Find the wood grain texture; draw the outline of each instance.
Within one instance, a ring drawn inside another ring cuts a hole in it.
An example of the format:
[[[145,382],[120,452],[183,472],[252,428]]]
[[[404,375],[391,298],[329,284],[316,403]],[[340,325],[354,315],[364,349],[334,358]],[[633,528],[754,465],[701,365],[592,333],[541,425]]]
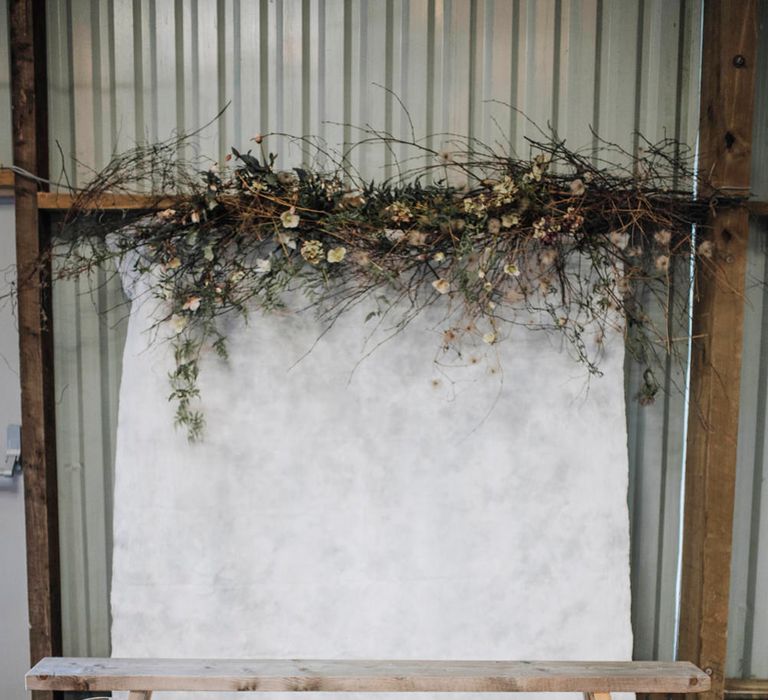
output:
[[[229,660],[48,658],[41,661],[26,674],[27,689],[95,691],[119,690],[186,691],[299,691],[366,692],[577,692],[587,693],[633,692],[698,693],[709,688],[709,677],[690,663],[632,662],[471,661],[313,660]]]
[[[55,429],[54,422],[53,359],[50,307],[50,268],[41,262],[48,243],[47,228],[40,219],[37,206],[38,183],[32,178],[14,177],[17,264],[22,424],[22,462],[24,473],[30,653],[33,662],[49,655],[59,653],[61,636]],[[43,178],[48,177],[45,6],[44,0],[12,0],[9,6],[11,69],[12,127],[14,165]],[[35,700],[51,697],[49,693],[36,693]]]
[[[82,204],[83,208],[97,210],[153,210],[171,208],[177,200],[147,195],[125,194],[105,194]],[[77,200],[77,195],[58,193],[42,192],[37,195],[39,210],[69,210]]]
[[[723,697],[739,411],[739,400],[749,211],[743,207],[721,207],[710,223],[715,252],[711,265],[703,266],[698,276],[694,308],[690,414],[687,445],[681,609],[678,658],[691,661],[711,674],[712,684],[706,700],[719,700]],[[741,196],[749,192],[757,21],[755,0],[709,0],[705,3],[701,97],[701,170],[719,188]]]
[[[12,189],[14,186],[14,174],[12,170],[4,168],[0,168],[0,190],[8,189]]]
[[[764,700],[768,699],[768,679],[742,679],[728,678],[725,683],[725,697],[730,700]]]

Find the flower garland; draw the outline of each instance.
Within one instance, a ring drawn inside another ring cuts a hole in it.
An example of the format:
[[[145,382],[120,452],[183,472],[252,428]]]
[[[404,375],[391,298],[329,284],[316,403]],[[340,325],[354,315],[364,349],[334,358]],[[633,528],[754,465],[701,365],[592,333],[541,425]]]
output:
[[[531,143],[532,158],[519,160],[467,139],[450,153],[439,153],[414,140],[405,144],[431,161],[421,170],[379,183],[359,180],[342,157],[331,168],[279,170],[259,135],[259,153],[232,151],[223,164],[200,169],[177,158],[181,140],[137,148],[116,158],[78,198],[64,225],[71,243],[58,274],[70,277],[131,253],[134,270],[152,279],[152,293],[165,306],[161,323],[170,327],[176,366],[169,378],[178,423],[193,441],[202,437],[205,422],[197,383],[201,354],[208,348],[226,359],[228,342],[220,320],[225,314],[284,308],[290,291],[301,290],[324,319],[330,320],[387,289],[391,309],[400,309],[400,329],[423,308],[440,299],[461,310],[462,324],[447,316],[443,348],[460,352],[461,335],[469,333],[492,345],[502,340],[504,323],[515,322],[515,312],[524,309],[529,327],[560,333],[589,372],[599,372],[599,355],[590,339],[618,323],[632,335],[628,348],[648,363],[658,347],[670,351],[666,329],[653,325],[645,300],[662,294],[666,299],[677,259],[688,267],[693,244],[692,226],[702,223],[713,199],[692,199],[694,175],[679,144],[667,140],[631,155],[605,143],[600,154],[573,152],[556,138]],[[159,199],[172,192],[175,204],[153,215],[106,216],[95,204],[102,193],[132,192],[150,189]],[[700,239],[695,259],[714,263],[712,242]],[[403,142],[383,137],[386,145]],[[107,246],[104,234],[113,234]]]

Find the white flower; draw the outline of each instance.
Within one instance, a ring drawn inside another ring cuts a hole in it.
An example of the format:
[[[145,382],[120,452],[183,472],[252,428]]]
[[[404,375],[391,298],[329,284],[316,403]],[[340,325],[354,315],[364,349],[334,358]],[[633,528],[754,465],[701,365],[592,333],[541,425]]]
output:
[[[450,284],[447,280],[443,279],[437,279],[431,283],[435,290],[441,294],[446,294],[450,288]]]
[[[571,193],[575,196],[579,196],[583,195],[586,190],[586,186],[581,178],[576,178],[570,183],[570,187]]]
[[[517,265],[513,263],[509,263],[504,266],[503,270],[505,274],[515,277],[519,277],[521,273]]]
[[[201,302],[201,298],[198,296],[189,296],[185,302],[182,307],[182,309],[191,311],[193,312],[198,310],[200,306]]]
[[[426,233],[420,231],[414,230],[410,230],[407,235],[407,239],[410,246],[418,247],[426,245],[427,239]]]
[[[291,207],[290,209],[285,211],[280,215],[280,219],[282,224],[284,228],[289,229],[298,227],[300,222],[300,218],[295,212],[295,208]]]
[[[298,247],[294,235],[284,232],[279,232],[276,236],[278,242],[283,246],[290,249],[294,250]]]
[[[255,269],[257,273],[265,274],[271,272],[272,266],[271,258],[262,258],[256,260]]]
[[[609,239],[612,244],[618,248],[622,250],[626,249],[629,242],[629,235],[627,232],[615,231],[611,231],[609,234]]]
[[[668,246],[671,240],[672,235],[670,231],[666,229],[662,229],[654,234],[654,238],[659,245],[664,247]]]
[[[338,246],[340,247],[335,247],[329,250],[327,254],[327,261],[330,263],[339,263],[345,258],[347,251],[344,246]]]
[[[488,220],[488,233],[491,235],[495,235],[499,233],[501,228],[501,221],[495,217]]]
[[[188,321],[186,317],[182,315],[177,314],[173,314],[169,320],[169,323],[172,331],[177,335],[181,333],[187,325]]]
[[[702,257],[711,258],[713,257],[714,249],[714,243],[710,240],[705,240],[699,245],[698,250],[698,254],[702,256]]]
[[[493,344],[496,342],[497,338],[496,334],[493,332],[488,332],[484,334],[482,338],[485,343],[489,344]]]
[[[444,252],[440,251],[439,251],[434,254],[433,259],[434,262],[439,263],[444,261],[446,256]]]
[[[384,229],[384,236],[389,242],[394,244],[400,242],[404,238],[406,234],[400,229]]]
[[[200,215],[199,211],[196,210],[191,213],[190,218],[193,223],[199,223],[200,221]]]
[[[501,221],[503,228],[511,228],[518,225],[520,221],[519,214],[503,214]]]
[[[655,260],[655,267],[661,272],[667,272],[669,268],[670,261],[670,257],[667,255],[659,255]]]

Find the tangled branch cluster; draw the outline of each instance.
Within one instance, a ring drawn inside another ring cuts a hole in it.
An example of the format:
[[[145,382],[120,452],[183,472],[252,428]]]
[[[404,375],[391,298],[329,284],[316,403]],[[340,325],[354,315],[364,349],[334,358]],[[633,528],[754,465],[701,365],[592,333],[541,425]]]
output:
[[[503,339],[507,322],[560,333],[577,358],[592,372],[599,372],[599,337],[612,327],[631,329],[634,349],[644,355],[649,347],[671,349],[665,324],[652,323],[648,305],[660,299],[668,317],[670,277],[678,259],[688,266],[693,247],[692,226],[703,221],[711,201],[692,197],[694,176],[689,159],[675,142],[648,143],[635,155],[603,142],[599,156],[571,151],[556,137],[531,142],[531,158],[519,160],[473,140],[455,140],[452,151],[437,152],[415,140],[406,142],[376,135],[371,140],[411,148],[420,164],[380,183],[363,181],[349,168],[347,153],[332,161],[315,143],[301,142],[331,162],[331,167],[280,170],[261,136],[255,153],[233,150],[222,167],[200,168],[178,157],[182,139],[137,149],[115,158],[79,197],[64,226],[71,244],[58,273],[73,276],[112,259],[132,256],[134,270],[152,278],[152,292],[163,304],[162,324],[170,324],[176,364],[169,380],[178,422],[193,440],[200,437],[204,426],[197,383],[201,353],[209,348],[226,358],[227,342],[221,315],[282,308],[297,289],[328,323],[362,301],[377,299],[374,314],[383,314],[379,300],[386,295],[396,328],[402,328],[426,306],[440,299],[452,309],[444,330],[444,347],[460,353],[461,336],[470,333],[493,345]],[[98,208],[103,193],[150,191],[157,199],[173,194],[173,205],[152,215],[109,217]],[[695,256],[701,261],[712,257],[712,244],[700,236]]]

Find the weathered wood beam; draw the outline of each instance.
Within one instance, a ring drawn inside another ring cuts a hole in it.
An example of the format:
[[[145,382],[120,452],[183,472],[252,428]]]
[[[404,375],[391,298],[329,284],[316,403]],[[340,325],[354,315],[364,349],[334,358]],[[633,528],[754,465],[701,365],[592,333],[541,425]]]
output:
[[[768,699],[768,679],[726,679],[725,688],[725,697],[729,700],[764,700]]]
[[[167,197],[159,198],[155,196],[132,194],[114,194],[106,193],[83,203],[84,209],[102,210],[150,210],[165,209],[173,206],[178,201]],[[38,206],[39,210],[54,211],[69,210],[78,199],[75,195],[61,193],[41,192],[38,196]]]
[[[37,205],[38,183],[30,178],[18,176],[14,178],[22,419],[22,461],[24,477],[29,615],[30,655],[33,663],[44,657],[61,654],[60,587],[53,370],[53,353],[50,305],[50,270],[40,262],[48,243],[47,228],[40,218]],[[42,178],[48,177],[45,0],[10,0],[10,23],[11,83],[13,153],[14,165]],[[36,691],[35,700],[51,699],[52,693]]]
[[[713,700],[723,699],[735,485],[746,264],[749,214],[744,206],[720,209],[710,223],[715,252],[712,264],[698,274],[694,305],[691,401],[687,446],[679,658],[691,661],[711,675],[712,687],[702,698]],[[745,196],[750,190],[751,149],[757,33],[756,0],[706,0],[704,8],[703,55],[701,91],[700,152],[701,171],[711,179],[713,186],[737,196]]]

